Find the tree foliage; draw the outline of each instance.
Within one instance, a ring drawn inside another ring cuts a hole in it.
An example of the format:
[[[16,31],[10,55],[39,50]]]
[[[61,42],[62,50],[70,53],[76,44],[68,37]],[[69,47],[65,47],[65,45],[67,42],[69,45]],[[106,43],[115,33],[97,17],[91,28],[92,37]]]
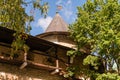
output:
[[[18,50],[22,50],[21,49],[26,51],[27,49],[28,51],[28,47],[29,46],[25,45],[25,41],[28,37],[27,33],[28,34],[29,34],[31,29],[31,25],[30,24],[34,19],[34,18],[33,14],[36,9],[41,11],[41,15],[42,14],[46,17],[48,9],[48,3],[45,3],[41,4],[41,0],[0,0],[0,26],[2,26],[16,31],[17,32],[13,35],[15,38],[11,46],[12,46],[12,53],[17,53]],[[31,13],[26,13],[25,7],[29,7],[32,9],[29,12]]]
[[[79,49],[85,46],[85,45],[89,45],[92,47],[90,47],[91,55],[94,55],[100,58],[104,64],[105,70],[105,72],[102,77],[106,76],[107,78],[103,79],[97,78],[97,80],[120,80],[120,77],[116,79],[109,78],[111,76],[108,74],[112,74],[114,71],[114,74],[120,75],[120,4],[119,0],[87,0],[85,4],[81,7],[76,8],[78,9],[77,17],[78,17],[74,23],[70,25],[70,29],[71,37],[76,41],[78,48]],[[95,59],[98,60],[94,57],[87,57],[84,62],[87,63],[93,64],[94,67],[94,65],[96,66],[94,62],[96,62]],[[112,68],[116,66],[116,69]]]

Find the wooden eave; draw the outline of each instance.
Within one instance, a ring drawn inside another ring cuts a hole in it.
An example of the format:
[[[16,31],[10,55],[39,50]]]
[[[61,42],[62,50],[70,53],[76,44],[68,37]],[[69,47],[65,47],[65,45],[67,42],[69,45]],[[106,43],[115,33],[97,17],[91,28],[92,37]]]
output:
[[[45,52],[52,47],[58,47],[68,50],[73,49],[71,48],[57,44],[51,42],[43,39],[39,38],[29,35],[28,39],[26,40],[26,44],[29,46],[31,50],[36,50],[40,51]],[[0,27],[0,42],[7,43],[7,44],[11,44],[14,39],[13,35],[15,32],[15,31],[8,29],[4,27]]]
[[[48,50],[53,47],[58,48],[58,47],[66,50],[72,50],[70,49],[74,50],[74,49],[69,47],[58,44],[56,44],[52,42],[45,40],[41,38],[38,38],[35,36],[36,37],[29,35],[28,40],[27,38],[26,43],[30,48],[30,50],[37,50],[42,52],[46,52]],[[1,27],[0,25],[0,42],[7,43],[7,44],[11,44],[14,38],[13,35],[14,32],[15,34],[15,31],[8,29],[4,27]],[[66,35],[70,33],[66,32],[62,33],[60,32],[49,32],[42,35],[44,36],[54,34],[66,34]],[[89,45],[87,49],[87,47],[88,46],[84,47],[84,49],[80,50],[82,52],[89,53]]]
[[[40,34],[36,35],[36,37],[42,38],[42,37],[54,35],[66,35],[67,36],[71,34],[68,32],[55,31],[51,32],[47,32]]]

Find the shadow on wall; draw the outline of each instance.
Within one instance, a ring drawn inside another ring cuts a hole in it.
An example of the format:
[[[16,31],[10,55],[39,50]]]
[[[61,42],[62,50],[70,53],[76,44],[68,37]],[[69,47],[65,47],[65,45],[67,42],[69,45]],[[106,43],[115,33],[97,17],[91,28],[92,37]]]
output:
[[[25,68],[21,70],[20,71],[19,67],[11,65],[5,64],[1,64],[0,62],[0,80],[63,80],[63,78],[59,76],[55,75],[50,75],[49,71],[44,70],[40,70],[29,68]]]

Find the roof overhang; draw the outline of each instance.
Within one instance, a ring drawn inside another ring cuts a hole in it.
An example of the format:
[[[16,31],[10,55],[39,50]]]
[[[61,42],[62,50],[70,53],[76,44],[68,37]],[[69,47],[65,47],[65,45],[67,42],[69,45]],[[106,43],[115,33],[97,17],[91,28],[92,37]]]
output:
[[[44,52],[51,48],[52,47],[58,47],[63,48],[67,50],[73,49],[71,48],[57,44],[51,42],[43,39],[39,38],[29,35],[27,41],[26,39],[26,43],[30,48],[30,49],[34,50],[38,50],[39,51]],[[7,43],[7,44],[11,44],[14,39],[13,34],[14,32],[15,34],[15,31],[8,29],[4,27],[0,27],[0,42]],[[53,33],[47,33],[45,35],[51,34]],[[54,33],[54,34],[58,33],[56,34],[59,34],[59,32],[57,33],[58,32]],[[64,32],[64,34],[67,34],[67,32]]]
[[[66,31],[67,32],[59,31],[55,31],[51,32],[47,32],[40,34],[36,35],[36,37],[41,37],[41,38],[46,36],[55,35],[66,35],[66,36],[70,35],[70,33]]]

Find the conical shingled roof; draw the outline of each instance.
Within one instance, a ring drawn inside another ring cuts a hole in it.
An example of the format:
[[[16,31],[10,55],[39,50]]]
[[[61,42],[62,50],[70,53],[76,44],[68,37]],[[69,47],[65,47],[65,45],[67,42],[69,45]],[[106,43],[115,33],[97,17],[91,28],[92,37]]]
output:
[[[66,23],[65,22],[59,14],[60,13],[56,13],[55,17],[53,19],[48,27],[45,32],[67,32],[68,30],[68,24]]]

